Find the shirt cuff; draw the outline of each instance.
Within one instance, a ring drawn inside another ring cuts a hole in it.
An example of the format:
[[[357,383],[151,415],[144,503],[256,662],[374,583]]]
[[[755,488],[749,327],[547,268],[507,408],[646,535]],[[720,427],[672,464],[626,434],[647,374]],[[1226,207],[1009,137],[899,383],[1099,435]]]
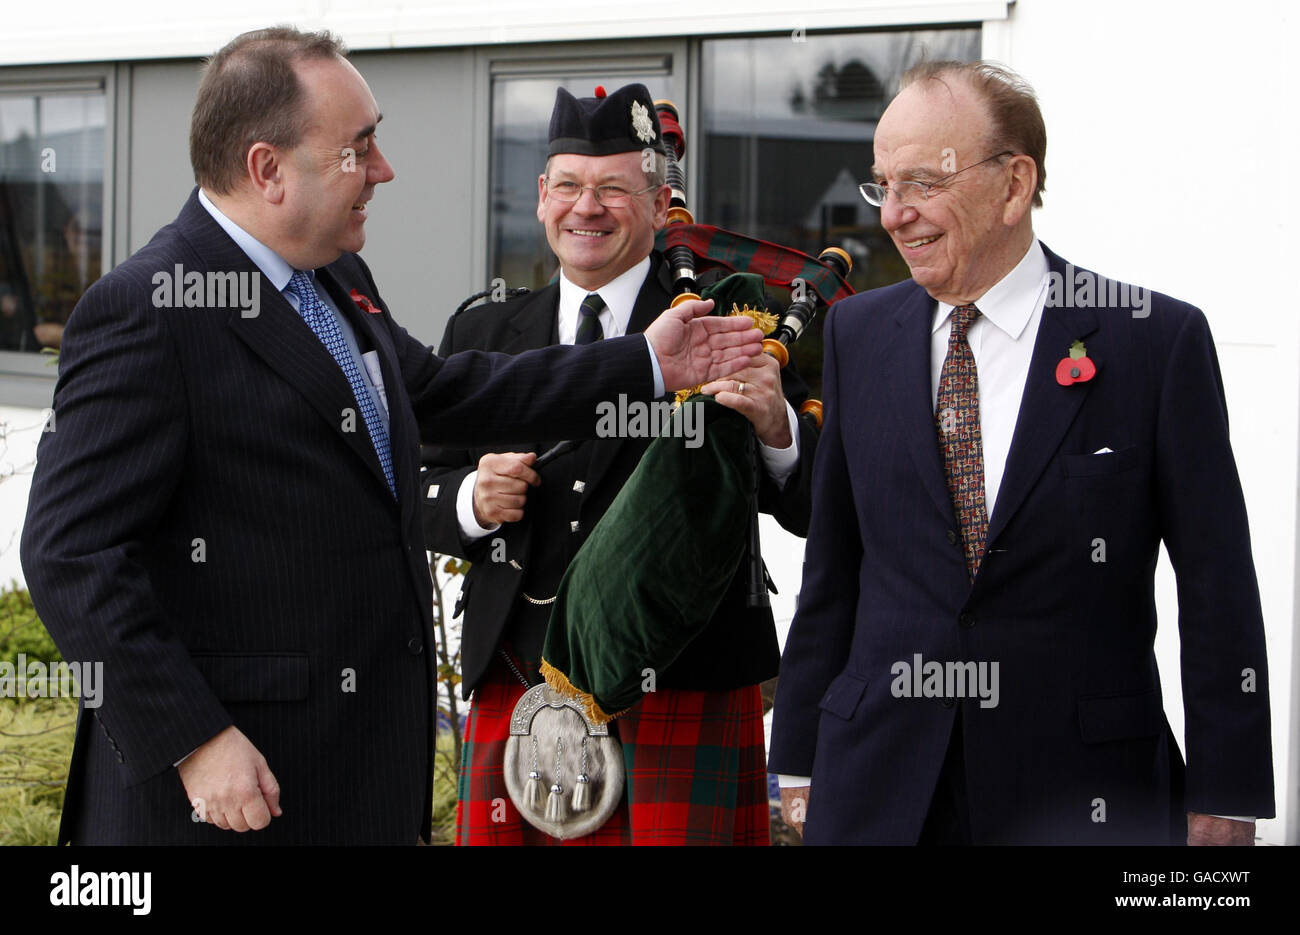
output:
[[[778,774],[778,783],[780,788],[810,787],[811,783],[811,777],[782,774]]]
[[[1254,823],[1257,819],[1254,817],[1231,816],[1219,815],[1213,815],[1209,816],[1212,817],[1250,823]]]
[[[486,528],[478,524],[473,507],[473,495],[477,474],[476,470],[469,473],[462,482],[457,494],[456,507],[460,530],[466,540],[472,541],[491,534],[500,528],[500,523]]]
[[[652,344],[647,336],[646,343],[652,368],[654,389],[653,398],[657,398],[664,395],[666,391],[659,363]]]
[[[760,442],[760,453],[768,474],[779,489],[783,489],[786,482],[796,469],[799,455],[798,445],[799,429],[797,417],[787,400],[785,406],[791,438],[791,444],[785,448],[779,449],[768,446]]]

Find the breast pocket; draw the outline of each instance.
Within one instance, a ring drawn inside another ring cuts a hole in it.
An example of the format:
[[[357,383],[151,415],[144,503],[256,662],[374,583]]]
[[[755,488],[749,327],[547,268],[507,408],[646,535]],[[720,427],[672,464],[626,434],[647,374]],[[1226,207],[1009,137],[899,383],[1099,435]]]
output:
[[[1110,475],[1132,470],[1139,464],[1141,451],[1138,446],[1130,446],[1119,450],[1103,453],[1064,455],[1062,460],[1064,473],[1068,477],[1085,477]]]
[[[1060,530],[1064,545],[1094,572],[1100,574],[1134,567],[1133,562],[1144,563],[1156,527],[1150,449],[1142,446],[1130,446],[1102,454],[1066,454],[1061,457],[1063,497],[1052,508],[1062,512]]]

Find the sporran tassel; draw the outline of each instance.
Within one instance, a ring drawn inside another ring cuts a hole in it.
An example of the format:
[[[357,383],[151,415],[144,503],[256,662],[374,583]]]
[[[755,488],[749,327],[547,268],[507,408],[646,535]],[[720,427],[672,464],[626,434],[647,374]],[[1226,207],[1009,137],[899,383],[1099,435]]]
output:
[[[528,775],[528,779],[525,785],[524,797],[526,806],[535,811],[541,807],[541,775],[538,769],[538,761],[537,738],[532,736],[532,768]]]
[[[573,793],[572,802],[572,807],[575,812],[582,812],[587,810],[590,806],[590,783],[587,774],[580,774],[577,778]]]
[[[562,767],[562,741],[557,738],[555,772],[555,780],[551,787],[547,800],[544,815],[546,821],[556,823],[562,822],[565,817],[565,806],[563,794],[563,788],[560,782]]]
[[[559,823],[565,819],[565,808],[562,787],[557,783],[552,786],[547,799],[544,815],[545,821]]]
[[[583,812],[590,808],[590,780],[587,772],[588,768],[588,746],[586,737],[583,737],[580,771],[576,779],[572,800],[572,807],[575,812]]]

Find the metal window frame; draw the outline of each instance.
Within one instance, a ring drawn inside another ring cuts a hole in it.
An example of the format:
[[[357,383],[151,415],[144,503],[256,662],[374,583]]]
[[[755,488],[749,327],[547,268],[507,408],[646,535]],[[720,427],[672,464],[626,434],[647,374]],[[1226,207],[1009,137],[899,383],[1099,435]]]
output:
[[[129,91],[129,82],[119,81],[119,66],[111,62],[80,65],[28,66],[0,68],[0,96],[22,96],[102,90],[105,101],[105,131],[101,255],[101,274],[106,273],[122,258],[117,255],[116,245],[124,242],[125,219],[117,212],[118,166],[127,167],[129,154],[122,130],[123,99]],[[57,373],[47,354],[0,351],[0,405],[43,409],[51,406]]]
[[[636,40],[634,53],[629,54],[627,41],[622,39],[509,46],[480,46],[475,51],[474,102],[473,176],[471,183],[482,196],[475,200],[475,213],[471,221],[471,235],[476,246],[472,262],[474,282],[487,283],[491,208],[490,171],[492,120],[492,87],[494,79],[501,77],[544,77],[548,75],[593,74],[609,79],[620,74],[640,74],[664,68],[686,87],[688,97],[693,83],[691,70],[691,41],[684,37]],[[691,104],[678,102],[685,118]]]
[[[475,215],[470,222],[472,242],[477,245],[472,261],[474,282],[487,283],[491,205],[490,176],[492,82],[496,77],[535,76],[590,73],[608,77],[620,73],[643,73],[662,66],[666,57],[671,74],[681,76],[685,89],[678,102],[687,141],[685,167],[687,187],[692,204],[704,203],[704,171],[698,158],[703,132],[691,116],[701,114],[703,49],[706,40],[733,38],[757,38],[786,34],[763,29],[658,38],[608,40],[594,39],[548,44],[478,46],[475,50],[474,108],[476,129],[472,140],[475,190],[485,194],[475,202]],[[1004,2],[911,9],[901,18],[864,17],[864,22],[856,25],[839,24],[816,32],[852,33],[902,29],[979,28],[982,58],[1006,61],[1010,53],[1009,4]],[[951,21],[935,15],[940,9],[961,15]],[[985,13],[994,18],[971,17],[971,13]]]

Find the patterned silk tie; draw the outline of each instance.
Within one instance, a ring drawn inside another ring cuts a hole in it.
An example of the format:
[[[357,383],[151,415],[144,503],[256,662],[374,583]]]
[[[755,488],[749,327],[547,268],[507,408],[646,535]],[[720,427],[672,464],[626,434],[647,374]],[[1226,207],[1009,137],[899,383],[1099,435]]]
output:
[[[341,368],[349,383],[368,430],[390,491],[395,495],[395,483],[388,431],[352,355],[336,319],[320,299],[308,274],[303,271],[295,271],[286,288],[297,296],[299,313]]]
[[[604,339],[603,329],[599,319],[599,314],[606,307],[605,303],[597,293],[591,293],[586,296],[579,309],[580,317],[576,332],[575,345],[585,345]]]
[[[968,327],[981,314],[974,304],[954,308],[947,352],[941,372],[936,407],[936,422],[948,489],[961,528],[969,576],[974,579],[985,552],[988,529],[976,365],[967,338]]]

